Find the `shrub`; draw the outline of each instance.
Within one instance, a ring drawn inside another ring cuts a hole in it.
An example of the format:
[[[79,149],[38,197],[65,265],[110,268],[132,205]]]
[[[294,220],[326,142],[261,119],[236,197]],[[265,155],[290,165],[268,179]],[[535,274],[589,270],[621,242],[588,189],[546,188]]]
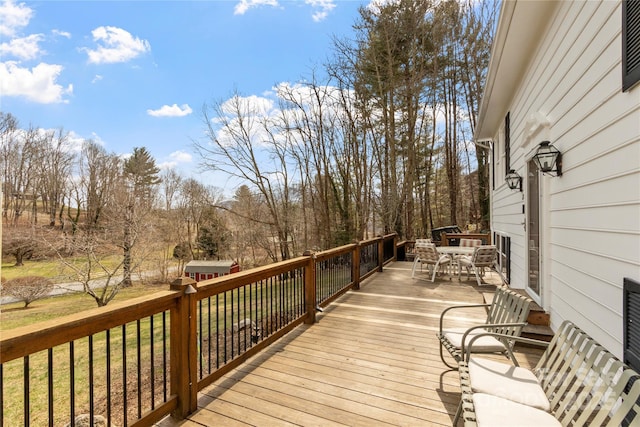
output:
[[[47,296],[53,288],[53,284],[48,278],[37,276],[27,276],[10,280],[2,283],[1,288],[3,296],[10,296],[15,298],[20,301],[24,302],[24,309],[32,302]]]

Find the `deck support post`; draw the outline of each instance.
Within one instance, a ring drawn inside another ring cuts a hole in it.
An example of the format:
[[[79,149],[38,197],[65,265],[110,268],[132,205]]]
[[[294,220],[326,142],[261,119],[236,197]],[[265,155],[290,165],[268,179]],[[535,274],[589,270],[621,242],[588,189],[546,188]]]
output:
[[[182,297],[179,301],[176,308],[170,311],[170,332],[171,336],[170,355],[171,394],[176,395],[178,399],[177,407],[172,414],[176,419],[183,419],[197,409],[197,341],[197,282],[189,277],[180,277],[170,284],[170,290],[182,291]]]
[[[360,272],[361,246],[359,242],[356,242],[354,250],[352,253],[352,281],[353,283],[352,288],[356,290],[360,289]]]
[[[305,324],[312,324],[316,322],[316,260],[315,253],[311,251],[305,251],[303,255],[309,257],[308,262],[304,269],[305,287],[305,299],[306,313]]]
[[[377,267],[378,272],[383,272],[384,260],[384,237],[380,235],[378,242],[378,269]]]

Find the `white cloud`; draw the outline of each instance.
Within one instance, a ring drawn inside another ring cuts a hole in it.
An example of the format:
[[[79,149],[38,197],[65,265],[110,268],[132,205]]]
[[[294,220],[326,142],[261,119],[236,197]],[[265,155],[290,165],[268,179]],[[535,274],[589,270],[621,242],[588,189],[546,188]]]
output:
[[[249,9],[254,8],[261,6],[267,6],[278,7],[279,5],[278,0],[240,0],[234,9],[234,15],[242,15],[248,11]]]
[[[186,116],[192,113],[192,110],[188,104],[183,104],[181,107],[176,104],[171,105],[173,106],[165,105],[159,109],[155,110],[148,109],[147,114],[154,117],[181,117]]]
[[[23,38],[16,38],[4,43],[0,44],[0,55],[7,56],[5,55],[16,57],[23,60],[35,59],[38,55],[42,53],[39,46],[39,42],[43,40],[43,36],[40,34],[34,34]]]
[[[98,74],[92,79],[91,83],[96,83],[104,78],[103,77],[103,76]]]
[[[98,64],[107,63],[116,63],[128,61],[150,51],[150,45],[148,41],[133,36],[128,32],[120,28],[108,26],[104,26],[96,28],[92,31],[93,39],[98,43],[98,47],[94,50],[87,48],[83,49],[87,52],[89,58],[89,62]]]
[[[319,22],[325,19],[332,10],[336,7],[335,0],[305,0],[305,4],[310,5],[315,10],[312,16],[314,21]],[[280,7],[278,0],[240,0],[236,5],[234,9],[234,15],[244,15],[248,10],[262,6]]]
[[[305,0],[305,3],[311,5],[315,9],[321,9],[312,13],[312,17],[315,22],[319,22],[325,19],[328,15],[336,6],[334,0]]]
[[[73,152],[77,153],[81,151],[84,143],[87,140],[73,131],[69,131],[64,133],[61,147],[63,151],[68,152]],[[49,136],[52,138],[50,140],[52,144],[57,144],[60,136],[60,129],[48,129],[40,128],[36,131],[42,136]]]
[[[41,63],[31,69],[27,68],[21,68],[18,62],[11,61],[0,63],[0,92],[5,96],[22,96],[32,101],[45,104],[54,103],[67,103],[63,96],[72,94],[73,90],[73,86],[69,85],[65,88],[55,82],[64,67],[60,65]]]
[[[184,151],[179,150],[174,152],[169,155],[169,160],[159,163],[158,167],[162,170],[172,169],[176,167],[180,164],[192,163],[193,157],[191,154]]]
[[[179,150],[172,153],[171,153],[169,157],[179,163],[187,163],[192,162],[192,156],[191,154],[184,151]]]
[[[221,108],[228,116],[236,116],[239,109],[245,117],[268,116],[274,111],[274,101],[267,98],[254,95],[251,95],[247,97],[239,96],[235,96],[229,99],[222,104]]]
[[[69,39],[71,38],[71,33],[64,31],[55,29],[51,31],[54,36],[60,36]]]
[[[83,146],[86,141],[86,139],[82,137],[73,131],[70,131],[68,137],[68,145],[71,151],[76,152],[80,152]],[[100,145],[104,144],[100,138],[94,133],[92,136],[94,136],[94,142],[98,142]]]
[[[27,26],[33,14],[32,9],[28,7],[23,3],[16,4],[11,0],[5,0],[0,6],[0,35],[12,37],[16,34],[17,30]]]

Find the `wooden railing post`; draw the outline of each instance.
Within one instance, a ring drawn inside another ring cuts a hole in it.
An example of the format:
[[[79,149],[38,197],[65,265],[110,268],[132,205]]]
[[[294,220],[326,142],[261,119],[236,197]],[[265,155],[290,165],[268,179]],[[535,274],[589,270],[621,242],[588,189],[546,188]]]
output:
[[[361,250],[361,246],[359,242],[355,242],[356,244],[354,249],[352,253],[352,273],[353,289],[360,289],[360,276],[361,268],[360,270]]]
[[[170,289],[183,292],[182,298],[178,302],[177,307],[171,310],[170,317],[170,357],[171,393],[178,396],[178,405],[173,414],[174,418],[182,419],[197,409],[197,322],[197,282],[189,277],[181,277],[170,283]]]
[[[303,253],[304,256],[308,256],[309,258],[308,262],[305,268],[305,302],[307,314],[305,321],[306,324],[312,324],[316,322],[316,265],[315,254],[311,251],[308,250]]]
[[[383,272],[384,258],[384,237],[380,235],[378,242],[378,272]]]
[[[393,261],[397,261],[398,259],[398,254],[397,245],[399,238],[398,239],[398,234],[396,233],[393,238]]]

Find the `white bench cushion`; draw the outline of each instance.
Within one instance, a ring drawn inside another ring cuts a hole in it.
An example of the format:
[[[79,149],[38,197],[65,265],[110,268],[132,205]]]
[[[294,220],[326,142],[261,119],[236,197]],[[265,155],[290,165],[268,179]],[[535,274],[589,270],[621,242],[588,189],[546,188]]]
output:
[[[508,364],[477,357],[472,357],[468,364],[471,389],[475,392],[484,393],[507,399],[548,412],[550,411],[550,404],[548,399],[534,374],[527,369]]]
[[[491,336],[483,336],[476,340],[473,345],[472,351],[477,352],[501,352],[506,350],[505,346],[497,339]],[[462,347],[462,338],[467,329],[468,328],[455,328],[443,332],[444,337],[456,348],[461,349]],[[487,331],[483,329],[476,329],[467,336],[465,344],[465,350],[469,342],[473,337],[475,335],[481,334]]]
[[[512,427],[516,426],[521,427],[558,427],[563,425],[549,413],[535,408],[514,402],[510,400],[482,393],[474,393],[472,397],[475,409],[476,422],[479,427]]]

